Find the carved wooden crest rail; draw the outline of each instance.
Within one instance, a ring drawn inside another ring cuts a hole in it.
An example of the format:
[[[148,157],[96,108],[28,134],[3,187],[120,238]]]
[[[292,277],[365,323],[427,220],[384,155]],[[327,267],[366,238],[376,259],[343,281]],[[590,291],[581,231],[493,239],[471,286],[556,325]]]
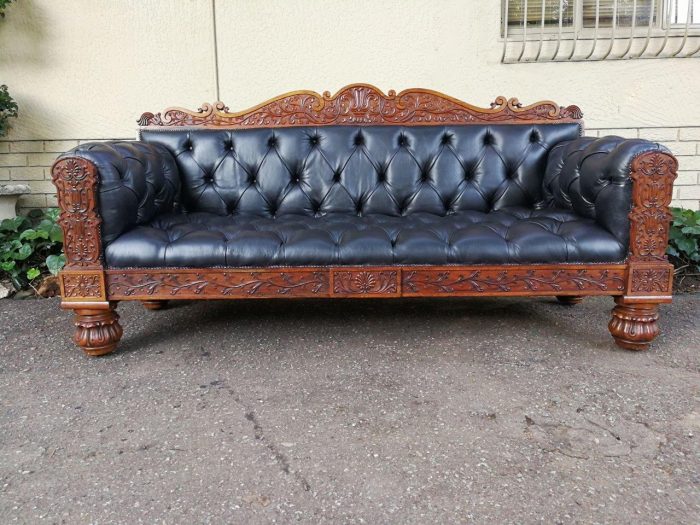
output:
[[[582,118],[582,111],[576,106],[562,107],[550,101],[542,101],[525,107],[515,98],[497,97],[490,108],[480,108],[433,90],[421,89],[408,89],[397,93],[392,89],[386,94],[370,84],[354,84],[343,88],[334,95],[327,91],[322,94],[311,91],[296,91],[281,95],[254,107],[240,112],[231,112],[223,102],[205,103],[196,111],[179,108],[168,108],[162,113],[143,113],[138,122],[140,126],[171,127],[191,126],[234,129],[245,128],[341,125],[431,125],[452,124],[576,122]]]

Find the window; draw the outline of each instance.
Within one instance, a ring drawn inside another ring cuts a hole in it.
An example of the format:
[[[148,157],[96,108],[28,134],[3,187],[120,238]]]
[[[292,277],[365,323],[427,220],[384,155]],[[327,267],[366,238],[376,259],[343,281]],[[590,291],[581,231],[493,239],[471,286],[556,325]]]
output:
[[[502,0],[502,34],[504,41],[503,62],[517,62],[557,60],[593,60],[635,58],[676,57],[700,57],[700,0]]]
[[[659,2],[652,2],[652,0],[619,0],[615,2],[611,0],[583,0],[582,9],[582,28],[595,28],[597,19],[598,27],[607,28],[612,27],[614,19],[616,27],[625,28],[631,28],[633,19],[635,27],[649,26],[650,20],[653,24],[655,19],[655,13],[651,11],[654,7],[651,3],[659,4]]]
[[[552,29],[558,31],[560,24],[565,31],[592,29],[596,27],[603,28],[612,28],[614,19],[616,28],[647,27],[651,25],[663,29],[668,25],[684,28],[688,21],[690,26],[700,26],[700,0],[507,0],[503,0],[504,11],[507,3],[508,17],[508,33],[521,32],[525,21],[528,30]]]
[[[562,26],[566,28],[573,28],[574,14],[574,2],[570,0],[536,0],[524,1],[512,0],[508,6],[508,20],[509,30],[512,28],[522,27],[524,21],[526,21],[528,28],[539,28],[543,25],[546,26],[559,26],[560,14],[562,19]]]
[[[672,26],[685,26],[688,22],[692,25],[700,26],[700,3],[695,0],[667,0],[669,7],[669,13],[667,22]]]

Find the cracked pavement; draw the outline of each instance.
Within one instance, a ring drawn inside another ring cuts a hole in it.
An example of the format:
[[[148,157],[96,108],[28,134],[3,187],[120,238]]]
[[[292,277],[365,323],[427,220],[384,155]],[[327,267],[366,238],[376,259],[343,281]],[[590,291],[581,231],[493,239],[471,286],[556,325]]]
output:
[[[611,298],[589,298],[573,308],[559,305],[551,298],[491,298],[437,300],[180,302],[163,311],[148,312],[138,303],[120,303],[124,337],[117,352],[104,358],[87,358],[70,343],[72,313],[58,309],[58,300],[2,300],[0,311],[0,523],[636,523],[700,523],[700,352],[700,295],[678,295],[672,305],[661,306],[661,335],[649,352],[636,353],[617,349],[607,331]]]

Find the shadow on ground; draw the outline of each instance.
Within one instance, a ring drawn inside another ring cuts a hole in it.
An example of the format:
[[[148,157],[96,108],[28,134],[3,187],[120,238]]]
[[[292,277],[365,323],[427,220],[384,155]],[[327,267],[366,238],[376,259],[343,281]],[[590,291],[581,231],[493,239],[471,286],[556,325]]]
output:
[[[0,429],[0,522],[147,523],[235,522],[426,523],[635,522],[698,523],[700,515],[699,395],[700,364],[697,296],[682,295],[662,311],[662,334],[650,352],[634,353],[616,349],[606,329],[612,300],[593,297],[574,307],[563,307],[551,299],[481,299],[455,300],[182,302],[165,311],[151,312],[134,303],[119,305],[125,334],[117,354],[90,360],[70,345],[70,313],[59,310],[57,300],[0,301]]]

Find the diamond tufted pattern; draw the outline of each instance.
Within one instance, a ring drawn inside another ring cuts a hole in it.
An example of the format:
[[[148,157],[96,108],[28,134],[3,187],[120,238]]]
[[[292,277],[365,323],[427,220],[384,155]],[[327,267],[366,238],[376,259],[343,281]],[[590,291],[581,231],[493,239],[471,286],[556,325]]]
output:
[[[212,267],[290,265],[591,263],[622,261],[627,254],[631,184],[629,177],[630,161],[643,152],[666,149],[648,141],[580,137],[578,124],[515,125],[460,126],[341,126],[235,130],[177,129],[141,131],[142,142],[87,143],[64,155],[86,158],[97,166],[99,173],[99,201],[106,262],[110,267]]]
[[[247,215],[221,216],[204,212],[162,216],[123,235],[106,248],[107,263],[113,267],[185,267],[360,264],[433,264],[602,262],[621,261],[625,255],[625,247],[591,219],[583,218],[573,212],[553,209],[537,210],[521,207],[504,207],[495,212],[465,211],[445,215],[417,211],[405,217],[377,214],[359,216],[355,214],[327,214],[321,217],[290,215],[278,219]]]
[[[611,233],[626,247],[629,243],[629,233],[630,227],[628,215],[631,208],[632,183],[630,177],[631,162],[636,156],[649,151],[669,151],[663,146],[643,139],[626,139],[616,136],[607,136],[602,138],[584,137],[562,142],[554,146],[550,152],[543,183],[544,199],[537,207],[552,206],[572,210],[582,217],[591,218]]]
[[[180,190],[180,176],[174,160],[167,149],[159,145],[133,141],[101,142],[85,143],[58,157],[78,157],[86,159],[96,165],[99,175],[98,197],[103,241],[107,243],[117,238],[122,232],[127,231],[137,225],[147,223],[158,214],[172,211]]]
[[[468,210],[486,212],[509,206],[531,206],[541,198],[542,179],[549,151],[556,144],[579,136],[578,124],[545,125],[424,126],[411,127],[389,126],[341,126],[238,130],[192,130],[142,131],[141,140],[166,147],[175,158],[183,180],[183,203],[188,212],[202,211],[221,215],[250,214],[271,217],[290,215],[322,216],[333,212],[361,216],[375,214],[402,216],[424,211],[441,216]]]

